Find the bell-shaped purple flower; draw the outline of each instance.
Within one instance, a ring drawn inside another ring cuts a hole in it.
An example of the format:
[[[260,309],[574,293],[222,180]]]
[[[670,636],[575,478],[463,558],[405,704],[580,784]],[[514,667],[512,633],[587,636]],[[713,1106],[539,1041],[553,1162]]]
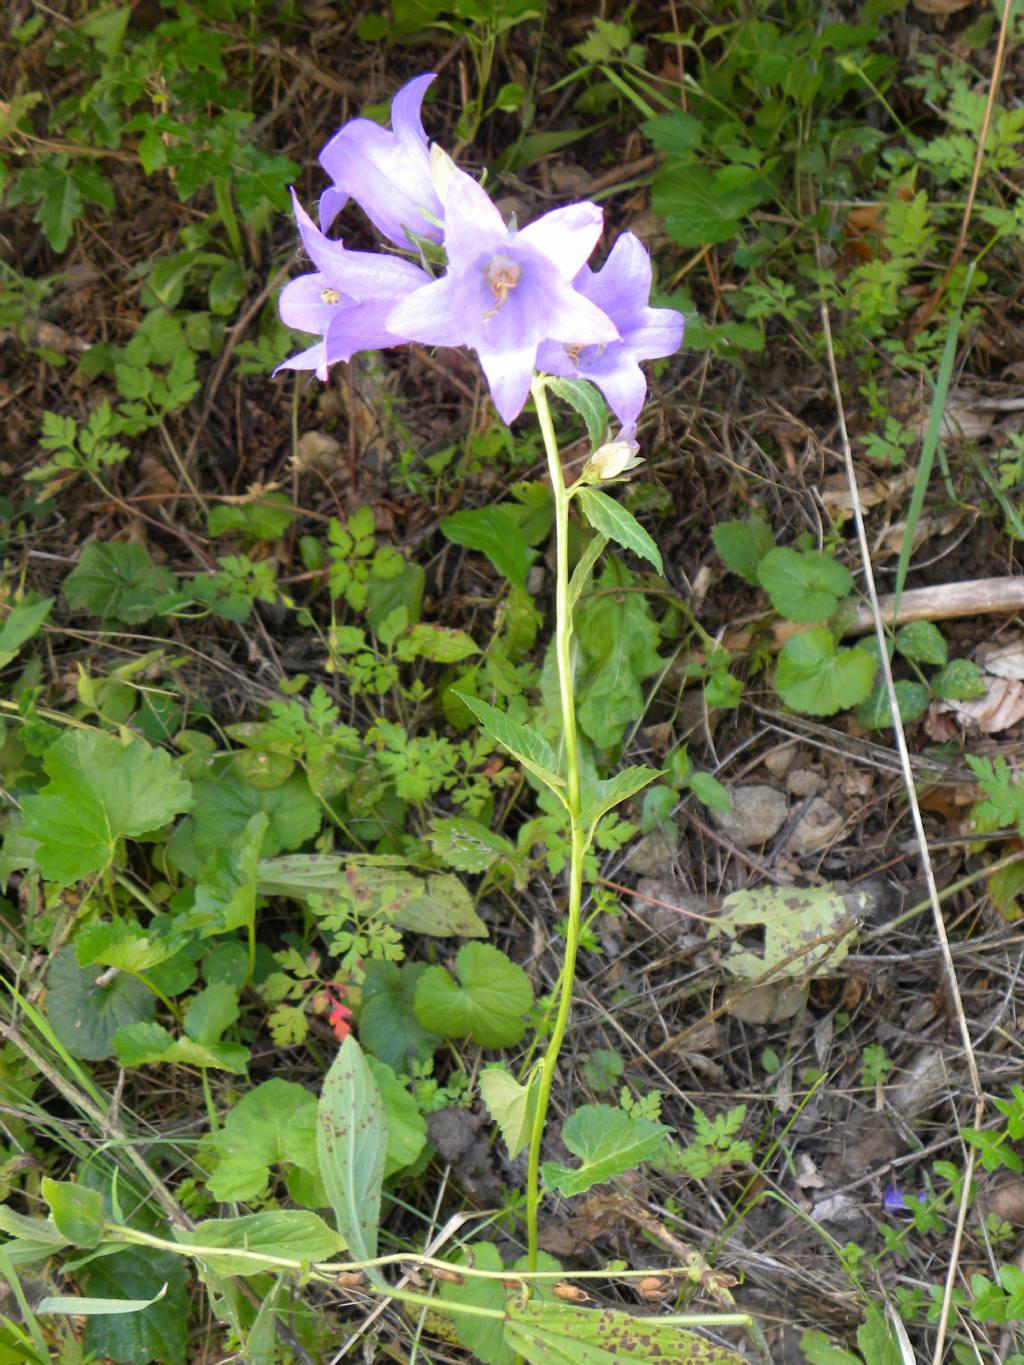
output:
[[[545,339],[584,345],[618,341],[619,334],[614,324],[596,304],[575,290],[571,283],[595,246],[602,228],[602,212],[596,205],[581,202],[549,213],[518,232],[508,228],[483,188],[462,171],[452,170],[444,205],[447,275],[406,296],[390,313],[386,324],[395,333],[428,345],[464,345],[476,350],[500,416],[510,423],[523,408],[533,376],[538,347]]]
[[[589,345],[576,338],[567,345],[559,345],[565,338],[561,335],[541,346],[537,358],[538,369],[557,376],[592,381],[604,394],[606,400],[624,427],[636,422],[646,398],[647,382],[638,362],[674,354],[683,340],[684,316],[674,309],[655,309],[648,306],[653,272],[647,251],[635,235],[627,231],[618,238],[603,267],[595,273],[585,265],[573,281],[575,289],[598,307],[615,323],[621,339],[608,344]]]
[[[328,239],[319,231],[300,205],[293,192],[294,211],[306,251],[317,268],[316,273],[301,275],[285,286],[279,298],[279,313],[287,326],[321,336],[316,344],[283,362],[276,369],[313,369],[325,381],[329,367],[338,361],[348,361],[356,351],[401,345],[409,339],[390,330],[386,320],[398,300],[431,281],[426,272],[405,259],[380,253],[347,250],[340,241]]]
[[[328,142],[319,156],[320,163],[334,182],[321,196],[319,208],[320,226],[326,232],[350,197],[360,206],[382,234],[400,248],[408,249],[412,244],[407,232],[440,243],[442,239],[442,205],[432,179],[428,140],[421,123],[420,111],[425,91],[436,76],[427,74],[415,78],[398,91],[391,105],[391,131],[366,118],[355,118],[344,125]]]

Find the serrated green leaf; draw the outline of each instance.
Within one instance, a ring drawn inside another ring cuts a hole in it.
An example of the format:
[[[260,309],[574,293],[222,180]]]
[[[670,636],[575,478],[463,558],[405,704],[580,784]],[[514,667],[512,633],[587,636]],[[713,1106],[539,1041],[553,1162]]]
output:
[[[642,593],[603,591],[584,600],[577,613],[576,635],[582,651],[576,682],[579,724],[586,735],[598,746],[607,750],[620,742],[627,725],[642,716],[645,704],[643,681],[660,670],[664,662],[657,653],[659,629],[648,602]],[[602,590],[633,585],[633,578],[617,558],[611,556],[597,583]]]
[[[664,572],[660,551],[650,535],[624,506],[606,494],[594,488],[582,487],[576,492],[575,496],[590,524],[597,532],[650,562],[659,573]]]
[[[477,821],[463,816],[434,820],[426,837],[434,853],[448,866],[458,871],[477,873],[485,872],[501,861],[514,870],[518,880],[523,871],[521,855],[510,840]]]
[[[428,1061],[442,1040],[442,1036],[424,1029],[415,1018],[414,1005],[416,986],[428,964],[412,962],[402,964],[401,968],[390,962],[371,961],[366,964],[359,1018],[359,1034],[365,1048],[386,1063],[398,1074],[410,1074],[414,1063]]]
[[[584,825],[593,826],[604,814],[646,787],[664,773],[660,770],[644,766],[635,766],[620,771],[611,778],[597,781],[592,790],[588,792],[582,817]]]
[[[176,579],[167,570],[153,563],[145,547],[133,542],[106,543],[91,541],[82,551],[78,564],[65,580],[63,586],[66,602],[71,609],[88,611],[105,621],[129,625],[146,623],[156,612],[160,601],[176,587]]]
[[[757,579],[769,594],[776,610],[789,620],[802,623],[821,621],[832,615],[839,605],[839,601],[851,591],[854,581],[848,570],[829,555],[797,551],[784,547],[777,547],[768,551],[760,561],[757,570]]]
[[[568,587],[568,613],[571,619],[577,603],[586,586],[588,580],[599,557],[608,543],[608,536],[595,534],[574,568]]]
[[[537,1102],[539,1077],[535,1074],[527,1085],[521,1085],[504,1066],[493,1066],[482,1069],[479,1082],[480,1094],[491,1118],[501,1130],[510,1160],[514,1160],[528,1142]]]
[[[474,641],[466,632],[425,623],[415,624],[399,645],[396,653],[401,660],[406,661],[422,658],[435,663],[456,663],[480,652]]]
[[[485,730],[546,785],[556,791],[565,785],[564,779],[556,774],[558,759],[543,736],[514,720],[487,702],[452,688],[454,695],[474,714]]]
[[[536,557],[536,552],[527,545],[518,521],[504,507],[488,506],[483,508],[462,510],[441,520],[440,529],[447,539],[454,543],[484,553],[496,570],[516,586],[524,588],[529,567]]]
[[[758,568],[765,555],[775,547],[775,540],[771,530],[763,518],[755,516],[745,521],[730,521],[717,524],[711,533],[716,550],[728,570],[736,574],[753,586],[759,586]]]
[[[911,724],[927,711],[931,695],[928,687],[920,683],[901,679],[894,682],[894,690],[901,719],[904,724]],[[884,683],[876,687],[866,700],[858,706],[855,713],[857,722],[867,728],[879,729],[892,728],[893,718],[887,689]]]
[[[461,1345],[484,1365],[514,1365],[515,1356],[503,1339],[504,1326],[502,1317],[486,1318],[457,1312],[450,1315],[455,1331]],[[506,1292],[500,1280],[481,1279],[469,1275],[461,1284],[440,1280],[439,1293],[444,1303],[488,1309],[503,1316],[506,1305]],[[467,1264],[470,1256],[473,1268],[490,1271],[501,1271],[503,1267],[500,1254],[492,1242],[474,1242],[451,1263],[455,1267]]]
[[[561,1302],[546,1302],[536,1297],[526,1302],[512,1302],[508,1304],[504,1335],[505,1343],[532,1365],[624,1365],[628,1362],[644,1365],[744,1365],[745,1357],[726,1347],[715,1344],[675,1320],[648,1316],[638,1317],[618,1310],[577,1308]]]
[[[581,1166],[570,1167],[554,1162],[543,1163],[542,1174],[545,1184],[568,1197],[577,1194],[635,1168],[654,1153],[671,1130],[665,1125],[626,1114],[623,1110],[602,1104],[584,1105],[568,1117],[562,1127],[562,1140],[571,1153],[580,1158]]]
[[[230,844],[214,852],[206,862],[196,886],[192,908],[174,916],[174,930],[179,937],[195,933],[203,938],[226,933],[251,925],[255,919],[259,860],[269,827],[269,817],[261,810],[253,816]]]
[[[268,1210],[229,1219],[212,1219],[201,1221],[191,1230],[176,1228],[172,1230],[176,1240],[199,1246],[224,1249],[211,1255],[198,1258],[213,1274],[247,1276],[265,1272],[269,1268],[257,1260],[231,1253],[243,1251],[298,1261],[304,1265],[329,1259],[344,1248],[344,1240],[314,1212],[293,1210]]]
[[[152,939],[138,927],[124,920],[98,921],[86,926],[75,935],[74,946],[79,964],[84,967],[94,963],[135,974],[147,971],[174,956],[181,945],[173,939]]]
[[[727,241],[740,231],[743,218],[755,207],[771,196],[771,188],[764,178],[751,170],[747,184],[733,184],[719,173],[713,174],[688,160],[673,159],[665,163],[656,176],[652,188],[652,208],[665,219],[666,230],[675,242],[685,247],[703,247]]]
[[[272,1167],[290,1168],[288,1186],[293,1198],[317,1208],[328,1203],[318,1176],[316,1145],[317,1097],[300,1085],[275,1077],[249,1090],[226,1115],[221,1129],[204,1142],[205,1166],[211,1172],[206,1184],[213,1198],[226,1202],[260,1199],[266,1195]],[[303,1198],[295,1176],[302,1175],[301,1185],[313,1197]]]
[[[525,972],[498,949],[486,944],[470,943],[461,947],[455,961],[458,984],[447,970],[439,966],[427,967],[417,983],[414,1009],[417,1020],[426,1029],[455,1038],[469,1038],[481,1046],[489,1048],[511,1046],[520,1041],[526,1032],[525,1016],[533,1004],[533,992]]]
[[[112,1055],[113,1038],[121,1026],[153,1018],[157,999],[142,983],[127,974],[119,973],[102,985],[96,984],[106,970],[98,964],[83,968],[78,964],[74,948],[68,947],[61,950],[52,960],[47,978],[46,1008],[49,1021],[62,1045],[74,1056],[86,1060],[101,1060]]]
[[[23,798],[23,834],[37,841],[36,862],[44,877],[65,886],[104,869],[113,860],[119,839],[141,836],[161,828],[192,805],[192,789],[173,764],[170,755],[137,740],[124,747],[114,737],[94,731],[69,731],[47,750],[43,762],[50,781],[38,795]]]
[[[194,1042],[203,1045],[211,1045],[219,1042],[223,1034],[239,1017],[239,994],[237,989],[224,982],[212,982],[190,999],[183,1020],[185,1031]]]
[[[560,378],[549,378],[545,386],[574,409],[584,421],[591,446],[596,449],[604,440],[609,424],[608,409],[600,392],[591,384],[585,381]]]
[[[356,1039],[351,1035],[345,1039],[324,1080],[317,1115],[317,1150],[320,1174],[336,1219],[338,1228],[355,1260],[371,1260],[377,1253],[381,1196],[388,1135],[384,1106],[380,1091]],[[375,1282],[384,1284],[379,1270],[371,1269],[368,1273]]]
[[[794,710],[816,716],[830,716],[842,709],[857,705],[866,698],[872,688],[876,665],[870,654],[862,648],[838,649],[830,631],[823,627],[816,627],[799,634],[786,641],[780,654],[776,672],[775,686],[782,700]]]
[[[948,649],[944,638],[936,625],[932,621],[921,620],[907,623],[896,632],[895,641],[896,650],[906,658],[913,661],[944,668],[948,660]]]

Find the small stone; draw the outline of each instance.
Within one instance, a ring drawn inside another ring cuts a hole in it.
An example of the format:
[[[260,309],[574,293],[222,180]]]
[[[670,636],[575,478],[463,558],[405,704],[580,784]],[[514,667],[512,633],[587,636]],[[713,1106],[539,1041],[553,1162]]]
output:
[[[797,756],[797,742],[790,742],[773,749],[766,754],[762,761],[764,767],[768,769],[769,773],[778,780],[782,780],[793,764]]]
[[[662,877],[669,873],[679,854],[680,848],[680,836],[676,832],[657,829],[637,841],[629,850],[624,861],[624,867],[630,871],[645,876]]]
[[[787,849],[799,855],[813,852],[827,845],[839,832],[845,823],[845,817],[826,801],[820,798],[814,798],[795,826],[786,844]]]
[[[804,798],[817,795],[825,784],[825,779],[821,774],[810,768],[798,768],[790,771],[786,776],[785,783],[788,792],[795,797]]]
[[[779,831],[786,819],[788,811],[787,799],[773,788],[761,783],[730,789],[731,805],[728,811],[711,811],[712,819],[727,837],[741,847],[755,847],[763,845]]]

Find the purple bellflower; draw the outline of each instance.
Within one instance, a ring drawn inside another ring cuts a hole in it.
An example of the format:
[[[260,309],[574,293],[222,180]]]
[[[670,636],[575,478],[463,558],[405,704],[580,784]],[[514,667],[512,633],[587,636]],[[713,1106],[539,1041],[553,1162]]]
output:
[[[391,105],[391,131],[366,118],[351,119],[329,140],[318,160],[334,182],[321,196],[319,207],[320,226],[325,232],[351,197],[387,239],[404,250],[413,246],[406,230],[440,244],[442,237],[442,205],[432,178],[428,139],[421,123],[420,111],[425,92],[436,76],[427,74],[415,78],[398,91]]]
[[[286,326],[320,335],[321,341],[278,365],[277,369],[314,370],[320,380],[325,381],[329,367],[338,361],[348,361],[356,351],[402,345],[409,339],[388,328],[387,318],[400,298],[431,283],[428,274],[410,261],[381,253],[353,251],[320,233],[293,193],[294,211],[306,251],[317,268],[315,273],[301,275],[286,285],[279,299],[279,313]]]
[[[595,273],[585,264],[572,282],[576,290],[603,311],[616,325],[620,339],[609,344],[587,345],[579,337],[564,345],[557,344],[565,335],[544,343],[537,356],[537,369],[557,376],[590,381],[603,391],[606,401],[626,429],[635,423],[646,399],[647,383],[638,361],[673,355],[682,342],[684,317],[674,309],[655,309],[648,306],[652,280],[651,263],[646,249],[635,235],[627,231],[617,239],[603,267]]]
[[[508,424],[519,414],[527,398],[536,365],[538,348],[546,339],[581,346],[619,341],[619,330],[599,306],[571,286],[602,233],[602,211],[594,204],[580,203],[550,212],[520,231],[508,228],[484,189],[463,171],[451,171],[444,203],[444,244],[449,266],[445,276],[404,297],[386,318],[389,330],[408,339],[430,345],[466,345],[477,352],[500,417]]]

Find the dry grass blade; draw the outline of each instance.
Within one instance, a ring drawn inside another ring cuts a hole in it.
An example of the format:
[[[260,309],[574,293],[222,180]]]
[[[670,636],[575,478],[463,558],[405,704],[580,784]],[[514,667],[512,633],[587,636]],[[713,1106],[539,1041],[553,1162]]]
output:
[[[880,660],[893,721],[893,731],[900,759],[906,793],[919,850],[950,998],[956,1016],[975,1104],[974,1125],[981,1125],[984,1105],[979,1074],[941,908],[939,895],[918,800],[909,751],[900,715],[860,500],[836,362],[827,303],[821,299],[820,310],[838,426],[864,573],[864,588],[872,607]],[[967,1152],[963,1186],[946,1277],[942,1307],[938,1323],[933,1365],[941,1365],[949,1310],[957,1271],[973,1177],[974,1151],[970,1148]]]

